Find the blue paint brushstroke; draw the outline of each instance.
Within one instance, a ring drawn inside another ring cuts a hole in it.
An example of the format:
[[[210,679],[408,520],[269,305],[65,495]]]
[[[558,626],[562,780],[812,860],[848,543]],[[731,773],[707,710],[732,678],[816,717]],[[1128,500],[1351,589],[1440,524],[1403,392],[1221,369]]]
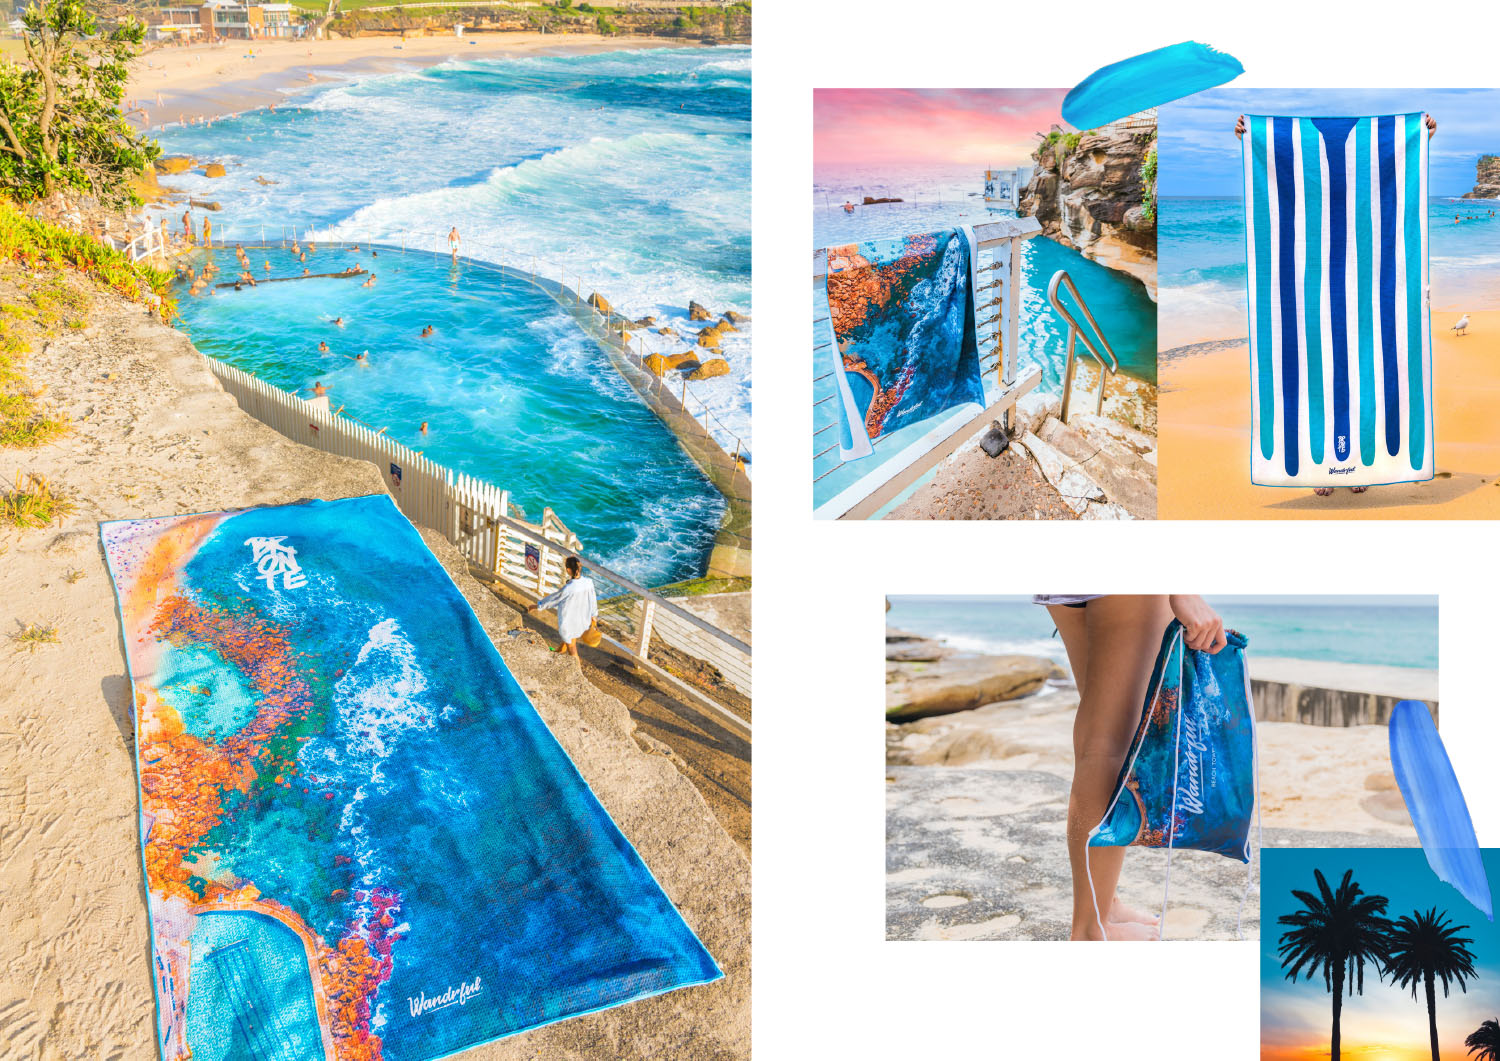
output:
[[[1421,218],[1427,206],[1420,193],[1423,137],[1427,133],[1420,113],[1405,115],[1404,227],[1408,380],[1409,464],[1415,470],[1420,469],[1425,461],[1427,403],[1424,384],[1423,336],[1426,317],[1421,310],[1423,295],[1422,285],[1424,257],[1422,253]]]
[[[1323,189],[1319,133],[1310,119],[1296,119],[1301,150],[1304,215],[1304,277],[1302,281],[1304,333],[1306,348],[1310,459],[1315,466],[1323,464],[1326,433],[1322,342],[1321,331],[1322,307],[1322,231]]]
[[[1282,337],[1282,373],[1281,394],[1283,410],[1284,460],[1287,475],[1295,477],[1299,469],[1298,418],[1300,403],[1300,353],[1298,337],[1295,221],[1297,208],[1293,139],[1295,118],[1272,118],[1277,186],[1279,243],[1279,285]]]
[[[1441,880],[1453,886],[1489,920],[1494,921],[1491,894],[1472,821],[1460,787],[1440,737],[1425,704],[1417,701],[1400,701],[1393,712],[1389,724],[1390,754],[1395,776],[1431,869]]]
[[[1098,69],[1070,90],[1063,102],[1062,117],[1078,130],[1090,129],[1230,81],[1244,72],[1242,64],[1232,56],[1197,42],[1184,42],[1134,56]]]
[[[1370,139],[1370,122],[1358,121],[1355,129],[1356,239],[1356,258],[1358,278],[1358,323],[1360,406],[1360,443],[1362,464],[1368,467],[1374,463],[1376,450],[1375,427],[1376,423],[1374,365],[1374,325],[1373,321],[1374,259],[1373,213],[1371,206]]]
[[[1279,400],[1274,388],[1272,317],[1270,284],[1271,266],[1268,178],[1269,170],[1269,122],[1265,117],[1251,116],[1247,138],[1253,161],[1253,226],[1255,265],[1255,358],[1260,414],[1260,445],[1263,458],[1270,461],[1274,453],[1274,411]]]

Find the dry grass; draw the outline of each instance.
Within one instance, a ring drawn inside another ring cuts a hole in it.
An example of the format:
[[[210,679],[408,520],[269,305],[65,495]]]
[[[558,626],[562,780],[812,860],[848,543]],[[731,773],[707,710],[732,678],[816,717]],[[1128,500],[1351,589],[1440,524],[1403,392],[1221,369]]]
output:
[[[57,629],[53,626],[36,623],[22,624],[20,631],[11,635],[11,639],[16,645],[18,650],[23,649],[32,653],[41,644],[61,644]]]
[[[18,471],[13,490],[0,495],[0,521],[24,529],[42,529],[55,521],[59,523],[76,509],[75,503],[69,498],[57,492],[46,477],[33,474],[22,475]]]
[[[68,584],[75,584],[86,576],[85,572],[77,569],[69,569],[62,578]]]

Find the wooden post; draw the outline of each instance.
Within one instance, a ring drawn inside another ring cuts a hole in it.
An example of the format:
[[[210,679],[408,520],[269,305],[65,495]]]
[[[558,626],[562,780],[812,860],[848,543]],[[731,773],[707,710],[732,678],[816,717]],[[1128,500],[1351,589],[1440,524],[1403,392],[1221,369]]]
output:
[[[635,654],[643,660],[648,658],[649,647],[652,631],[655,607],[655,601],[643,598],[641,602],[641,614],[639,619],[635,645]]]
[[[539,546],[538,569],[536,583],[536,591],[539,598],[546,596],[546,577],[547,565],[550,558],[550,550],[544,545]]]

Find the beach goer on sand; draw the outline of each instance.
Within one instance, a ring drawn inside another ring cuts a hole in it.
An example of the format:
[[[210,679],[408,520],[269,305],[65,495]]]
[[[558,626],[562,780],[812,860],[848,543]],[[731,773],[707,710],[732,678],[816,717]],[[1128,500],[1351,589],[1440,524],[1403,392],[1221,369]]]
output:
[[[319,341],[318,348],[319,352],[329,352],[329,347],[326,341]]]
[[[1368,486],[1338,487],[1319,487],[1314,489],[1315,496],[1331,496],[1335,489],[1347,489],[1354,494],[1361,494],[1369,490]],[[1242,114],[1238,119],[1234,131],[1237,138],[1242,140],[1247,130],[1246,117]],[[1434,136],[1437,126],[1435,119],[1430,114],[1425,117],[1425,124],[1429,140]],[[1459,217],[1456,213],[1454,221],[1455,225],[1459,223]]]
[[[455,258],[459,249],[461,238],[456,226],[452,226],[448,235],[448,241],[450,245],[450,250]]]
[[[313,392],[315,397],[321,397],[327,395],[327,388],[319,381],[314,384]]]
[[[1115,894],[1127,848],[1097,846],[1086,851],[1089,832],[1102,820],[1137,726],[1157,653],[1166,628],[1174,616],[1183,623],[1186,647],[1215,654],[1227,644],[1221,618],[1197,595],[1037,595],[1034,603],[1045,605],[1062,639],[1080,698],[1073,727],[1073,776],[1067,812],[1066,837],[1072,880],[1071,938],[1075,940],[1100,940],[1114,940],[1156,940],[1158,917],[1128,907]]]
[[[590,629],[598,615],[596,592],[592,579],[583,576],[581,564],[577,557],[568,556],[564,564],[568,579],[561,588],[527,608],[527,612],[549,609],[556,609],[558,635],[562,643],[558,651],[578,659],[577,639]]]

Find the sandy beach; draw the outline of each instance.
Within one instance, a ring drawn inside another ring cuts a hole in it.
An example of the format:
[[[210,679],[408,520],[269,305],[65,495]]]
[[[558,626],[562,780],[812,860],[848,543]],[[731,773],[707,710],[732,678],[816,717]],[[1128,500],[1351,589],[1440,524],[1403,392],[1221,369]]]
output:
[[[290,94],[314,84],[436,65],[452,59],[505,58],[592,53],[625,49],[690,46],[699,42],[591,34],[479,33],[460,38],[452,36],[411,37],[404,41],[389,36],[293,41],[235,41],[155,49],[136,60],[125,95],[138,108],[131,115],[137,124],[153,129],[186,119],[213,118],[284,103]]]
[[[1166,519],[1306,518],[1327,517],[1381,519],[1406,518],[1490,519],[1500,517],[1500,435],[1494,428],[1494,412],[1500,399],[1500,310],[1471,311],[1468,334],[1460,337],[1450,330],[1450,312],[1434,311],[1432,327],[1436,477],[1430,482],[1372,488],[1362,495],[1344,489],[1320,498],[1310,489],[1255,487],[1249,479],[1250,444],[1248,342],[1242,339],[1203,344],[1163,357],[1160,365],[1159,428],[1159,515]]]

